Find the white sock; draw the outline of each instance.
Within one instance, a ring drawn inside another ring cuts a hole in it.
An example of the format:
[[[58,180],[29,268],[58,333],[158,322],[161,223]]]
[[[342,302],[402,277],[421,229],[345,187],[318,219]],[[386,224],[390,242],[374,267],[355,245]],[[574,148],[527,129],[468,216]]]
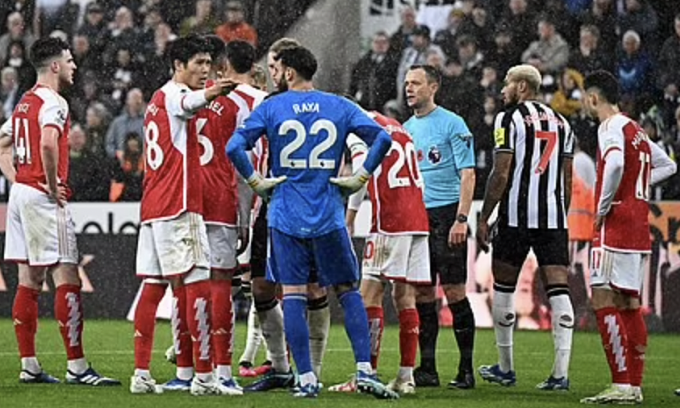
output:
[[[553,368],[553,377],[558,379],[561,378],[567,378],[570,360],[574,322],[574,314],[572,304],[568,294],[561,294],[549,297],[549,301],[552,309],[552,329],[554,341],[555,356],[555,360]]]
[[[249,311],[248,320],[247,335],[245,348],[239,362],[247,362],[254,365],[254,359],[257,354],[259,347],[262,342],[263,338],[258,316],[254,306],[252,304]]]
[[[216,374],[218,379],[229,379],[233,377],[232,370],[231,366],[227,365],[217,365],[216,370]]]
[[[290,367],[287,356],[287,352],[283,328],[283,311],[279,302],[275,307],[269,310],[262,312],[258,312],[258,316],[260,320],[262,332],[270,354],[273,369],[279,372],[286,372],[290,371]]]
[[[414,380],[413,379],[413,367],[400,367],[398,373],[397,378],[403,382],[410,381]]]
[[[299,379],[300,383],[301,386],[305,386],[309,384],[317,384],[317,379],[313,371],[312,371],[299,375]]]
[[[186,381],[191,380],[194,374],[193,367],[177,367],[176,370],[176,377],[181,380]]]
[[[39,374],[42,370],[42,369],[36,357],[23,357],[25,358],[21,358],[21,366],[22,370],[25,370],[33,374]]]
[[[77,375],[84,373],[87,369],[88,367],[87,360],[84,358],[78,358],[80,359],[68,360],[67,363],[67,367],[70,372]]]
[[[505,373],[514,370],[513,353],[513,341],[514,327],[516,316],[514,306],[514,292],[501,292],[496,288],[499,286],[508,290],[512,289],[514,291],[514,287],[507,287],[495,284],[492,308],[492,314],[494,322],[494,329],[499,356],[499,366],[501,371]]]
[[[356,364],[357,370],[358,371],[365,373],[370,375],[373,374],[373,369],[370,362],[360,362]]]
[[[139,377],[149,380],[147,379],[151,379],[150,371],[145,369],[135,369],[134,374],[135,377]]]
[[[208,373],[196,373],[196,378],[202,382],[207,383],[213,382],[213,380],[214,378],[212,373],[210,372]]]
[[[321,372],[322,362],[325,352],[330,326],[330,310],[327,304],[326,306],[320,309],[308,310],[307,318],[308,322],[310,337],[310,343],[311,361],[314,373],[319,379],[321,376]]]

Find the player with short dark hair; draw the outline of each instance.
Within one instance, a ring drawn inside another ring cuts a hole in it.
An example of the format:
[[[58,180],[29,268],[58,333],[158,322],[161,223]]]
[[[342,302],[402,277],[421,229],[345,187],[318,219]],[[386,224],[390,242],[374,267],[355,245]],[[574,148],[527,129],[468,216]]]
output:
[[[592,302],[612,378],[612,385],[595,396],[582,399],[581,403],[612,404],[640,404],[643,400],[641,388],[647,342],[647,330],[640,307],[640,293],[644,279],[646,259],[651,251],[650,227],[648,218],[650,185],[664,180],[676,173],[676,165],[657,144],[650,140],[639,124],[621,113],[617,105],[620,97],[619,84],[613,75],[605,71],[596,71],[586,77],[584,84],[584,107],[590,116],[599,120],[596,189],[597,215],[591,260],[591,274]]]
[[[267,275],[270,280],[281,283],[283,289],[285,333],[298,370],[300,386],[293,395],[297,397],[316,397],[321,390],[310,360],[309,331],[305,317],[307,306],[307,286],[312,265],[317,269],[320,286],[333,285],[345,313],[345,325],[355,353],[358,389],[381,398],[397,398],[398,394],[389,390],[377,380],[370,363],[370,343],[365,308],[356,286],[358,279],[358,266],[344,222],[343,194],[353,193],[363,186],[389,149],[391,142],[384,130],[355,105],[344,98],[314,90],[311,79],[316,69],[316,60],[307,50],[284,52],[284,56],[275,61],[277,71],[283,74],[276,86],[287,91],[270,98],[258,107],[230,140],[227,151],[234,164],[258,195],[271,197],[268,219],[271,245]],[[351,131],[372,146],[363,167],[347,178],[336,178],[347,136]],[[264,178],[253,169],[246,153],[264,133],[268,137],[272,159],[272,178]],[[296,67],[285,65],[284,60]]]
[[[20,383],[60,383],[58,379],[44,372],[36,357],[35,340],[38,323],[38,299],[48,272],[52,274],[55,286],[54,310],[67,355],[66,383],[96,386],[120,385],[119,381],[101,376],[89,366],[83,352],[82,338],[83,326],[83,309],[81,297],[81,283],[78,270],[78,253],[73,222],[67,202],[70,192],[68,185],[69,153],[68,143],[70,123],[68,102],[58,93],[72,85],[76,66],[67,43],[57,38],[40,38],[31,47],[31,61],[37,72],[36,85],[25,93],[17,104],[11,118],[0,128],[0,148],[3,152],[0,167],[6,178],[12,183],[7,211],[7,234],[5,244],[5,261],[18,263],[18,284],[12,314],[21,362]],[[12,146],[16,160],[12,159]]]
[[[428,213],[431,284],[419,286],[416,301],[420,324],[420,366],[414,372],[416,386],[439,386],[439,378],[436,369],[436,347],[439,325],[435,287],[438,280],[444,290],[454,321],[453,327],[460,354],[458,373],[448,385],[453,388],[469,389],[475,386],[472,362],[474,345],[475,327],[474,315],[466,294],[467,270],[467,219],[470,209],[475,182],[475,159],[473,137],[463,118],[435,104],[434,100],[440,84],[440,78],[436,68],[425,65],[415,65],[407,72],[405,81],[406,101],[415,114],[404,124],[404,128],[411,134],[418,154],[420,170],[425,183],[424,196],[425,206]]]
[[[533,249],[545,280],[545,289],[551,305],[555,360],[551,375],[536,387],[543,390],[569,390],[568,370],[571,352],[574,318],[568,283],[569,269],[567,216],[571,195],[574,136],[569,122],[561,115],[537,99],[542,80],[540,72],[531,65],[517,65],[508,71],[502,92],[507,110],[496,115],[494,135],[496,144],[493,168],[488,180],[482,210],[478,220],[477,241],[481,249],[488,250],[489,220],[496,206],[500,203],[496,235],[493,239],[493,252],[492,267],[494,279],[494,290],[492,312],[499,356],[499,364],[479,367],[480,374],[485,380],[507,386],[515,385],[516,381],[513,358],[513,335],[516,316],[514,302],[514,294],[521,269],[529,252]]]
[[[217,394],[224,395],[239,395],[241,391],[224,385],[213,377],[210,344],[211,327],[210,316],[210,249],[203,215],[204,209],[198,124],[194,117],[196,113],[220,96],[230,91],[234,85],[233,81],[222,78],[216,80],[212,86],[204,89],[210,69],[212,49],[204,38],[193,35],[177,39],[168,45],[167,53],[173,70],[173,78],[154,93],[145,113],[145,130],[146,167],[141,205],[141,223],[139,235],[136,274],[144,278],[144,284],[135,315],[135,371],[129,387],[132,393],[157,393],[162,391],[150,374],[149,368],[154,335],[156,310],[164,294],[167,280],[171,282],[177,314],[173,322],[178,348],[189,351],[182,343],[192,343],[196,376],[193,375],[193,366],[182,367],[184,377],[192,378],[190,390],[193,395]]]

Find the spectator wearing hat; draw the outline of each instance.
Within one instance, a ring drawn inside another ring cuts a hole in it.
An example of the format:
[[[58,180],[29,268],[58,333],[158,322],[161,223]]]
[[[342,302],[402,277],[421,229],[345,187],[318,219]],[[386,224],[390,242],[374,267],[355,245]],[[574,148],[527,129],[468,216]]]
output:
[[[244,9],[242,3],[238,1],[229,1],[226,6],[225,12],[226,20],[223,24],[218,27],[215,32],[223,41],[228,42],[235,40],[240,40],[245,41],[256,47],[257,45],[257,32],[252,26],[245,21]]]
[[[373,36],[372,47],[357,63],[352,72],[349,92],[358,102],[364,109],[371,110],[380,111],[387,101],[391,100],[396,98],[396,78],[398,66],[398,61],[394,59],[392,55],[388,53],[390,47],[388,34],[384,31],[380,31]]]
[[[398,70],[397,79],[397,97],[401,102],[403,99],[403,84],[406,74],[410,67],[414,65],[425,64],[427,59],[427,54],[431,52],[439,53],[444,60],[446,60],[445,54],[440,47],[431,43],[430,30],[426,25],[419,25],[412,31],[413,41],[411,46],[405,49],[402,55]]]
[[[101,55],[106,47],[110,34],[106,26],[106,23],[104,19],[104,10],[100,4],[96,2],[92,2],[87,5],[83,22],[77,30],[77,34],[87,37],[90,51],[99,61],[101,64]]]

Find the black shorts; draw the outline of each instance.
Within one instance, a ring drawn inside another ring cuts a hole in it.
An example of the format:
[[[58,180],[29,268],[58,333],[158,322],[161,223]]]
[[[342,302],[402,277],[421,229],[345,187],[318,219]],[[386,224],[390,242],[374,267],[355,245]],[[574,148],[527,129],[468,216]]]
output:
[[[498,226],[496,235],[493,239],[493,259],[510,265],[521,269],[531,248],[535,253],[539,266],[569,266],[568,239],[568,233],[566,229],[531,229],[503,226]]]
[[[254,222],[251,241],[251,257],[250,261],[251,267],[251,279],[259,277],[264,278],[266,274],[267,254],[268,236],[267,213],[267,208],[266,204],[263,204],[260,209],[258,216]]]
[[[429,237],[430,257],[430,267],[432,283],[434,285],[439,277],[440,285],[449,284],[453,285],[460,284],[465,284],[467,281],[467,240],[463,245],[453,248],[449,246],[448,242],[449,232],[457,217],[457,211],[458,203],[426,210],[428,214],[430,233]]]

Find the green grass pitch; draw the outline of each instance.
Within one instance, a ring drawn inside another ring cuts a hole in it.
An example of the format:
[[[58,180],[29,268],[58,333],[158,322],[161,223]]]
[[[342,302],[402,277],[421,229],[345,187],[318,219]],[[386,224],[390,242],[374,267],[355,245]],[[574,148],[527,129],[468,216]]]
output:
[[[187,394],[168,393],[161,395],[131,395],[128,390],[129,378],[133,369],[133,332],[131,323],[119,321],[86,321],[85,343],[86,353],[96,369],[102,373],[123,380],[123,387],[97,389],[83,386],[55,385],[22,385],[18,383],[19,364],[11,320],[0,320],[0,408],[122,407],[167,408],[192,406],[217,407],[231,406],[264,408],[313,407],[353,408],[374,407],[386,404],[390,406],[428,408],[444,407],[505,408],[523,407],[550,408],[578,406],[580,398],[594,394],[602,390],[610,379],[597,333],[575,333],[571,372],[572,391],[556,393],[538,391],[534,387],[549,374],[553,358],[551,334],[547,332],[517,332],[515,340],[515,355],[518,383],[516,387],[504,388],[478,380],[477,389],[469,391],[449,390],[445,386],[435,389],[418,389],[417,394],[393,402],[379,401],[367,395],[348,395],[323,392],[317,400],[297,400],[282,391],[239,397],[192,397]],[[680,386],[680,343],[677,336],[655,334],[650,338],[644,387],[645,407],[680,407],[680,398],[673,395],[673,389]],[[324,365],[322,382],[327,385],[345,381],[353,371],[354,365],[350,345],[341,326],[335,325],[332,329]],[[42,319],[38,337],[38,355],[46,371],[63,379],[65,371],[65,359],[56,321]],[[458,357],[452,331],[442,327],[439,338],[438,365],[441,380],[445,385],[455,374]],[[387,382],[395,375],[399,363],[397,326],[390,326],[385,329],[379,372],[382,379]],[[152,371],[158,382],[171,379],[175,368],[164,360],[164,350],[170,343],[170,330],[167,323],[158,324]],[[477,333],[475,365],[496,362],[493,331],[482,330]],[[240,356],[245,336],[245,326],[238,325],[235,361]]]

